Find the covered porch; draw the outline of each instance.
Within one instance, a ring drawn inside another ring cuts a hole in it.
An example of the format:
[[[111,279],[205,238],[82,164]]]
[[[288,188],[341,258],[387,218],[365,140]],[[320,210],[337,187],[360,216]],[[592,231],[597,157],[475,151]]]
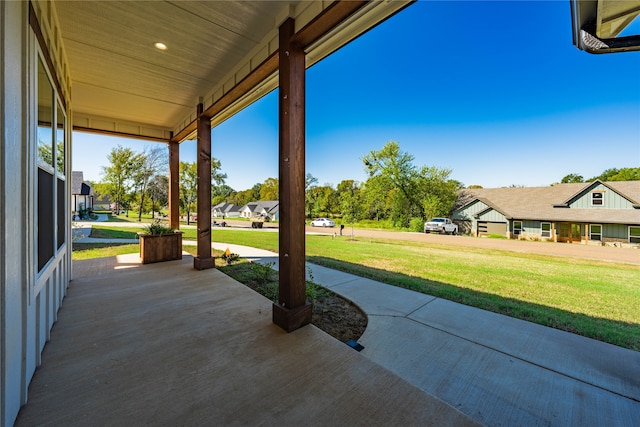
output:
[[[193,269],[193,259],[186,255],[183,260],[147,265],[140,264],[137,254],[116,257],[74,262],[75,276],[42,357],[43,366],[37,371],[29,388],[29,402],[20,412],[15,426],[48,425],[322,425],[474,425],[472,421],[452,407],[416,387],[313,326],[287,333],[271,322],[271,302],[215,269],[200,271]]]

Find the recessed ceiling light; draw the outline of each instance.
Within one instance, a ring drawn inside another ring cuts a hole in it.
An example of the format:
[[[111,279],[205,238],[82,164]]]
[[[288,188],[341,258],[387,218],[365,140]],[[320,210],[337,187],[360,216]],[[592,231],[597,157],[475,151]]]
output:
[[[154,45],[158,50],[163,50],[161,51],[167,50],[167,46],[163,43],[161,42],[158,42],[154,43]]]

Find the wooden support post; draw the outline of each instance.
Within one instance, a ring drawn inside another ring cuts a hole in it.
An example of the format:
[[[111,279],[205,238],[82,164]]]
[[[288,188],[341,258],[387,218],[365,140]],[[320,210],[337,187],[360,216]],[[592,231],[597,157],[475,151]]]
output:
[[[198,176],[197,183],[197,229],[198,233],[197,238],[197,256],[194,260],[194,268],[198,270],[210,269],[214,267],[214,259],[211,255],[211,119],[203,114],[203,104],[199,103],[197,107],[197,172]]]
[[[279,190],[280,212],[279,239],[279,301],[273,304],[273,322],[289,333],[311,322],[311,304],[306,301],[305,234],[305,56],[302,47],[291,42],[295,31],[294,19],[289,18],[279,27]]]
[[[169,142],[169,204],[169,226],[177,230],[180,228],[179,215],[179,143],[175,142]]]

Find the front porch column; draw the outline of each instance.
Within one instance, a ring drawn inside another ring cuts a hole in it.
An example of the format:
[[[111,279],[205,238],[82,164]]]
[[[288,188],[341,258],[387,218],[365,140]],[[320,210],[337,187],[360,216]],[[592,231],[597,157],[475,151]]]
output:
[[[311,304],[306,301],[305,236],[305,74],[305,54],[301,47],[291,42],[295,31],[293,18],[289,18],[280,26],[279,33],[279,191],[280,213],[279,240],[279,301],[273,304],[273,322],[289,333],[311,322]]]
[[[179,215],[179,143],[171,141],[169,144],[169,189],[168,193],[169,195],[168,199],[169,211],[169,226],[177,230],[180,228]]]
[[[197,213],[198,217],[197,222],[197,256],[194,260],[194,268],[198,270],[210,269],[214,267],[214,259],[211,255],[211,141],[211,119],[203,114],[203,104],[199,103],[197,107],[197,149],[198,153],[197,160]]]

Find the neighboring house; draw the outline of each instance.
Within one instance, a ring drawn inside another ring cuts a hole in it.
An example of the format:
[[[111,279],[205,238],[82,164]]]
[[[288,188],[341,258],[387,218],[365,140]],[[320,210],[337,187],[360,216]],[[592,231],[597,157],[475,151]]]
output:
[[[212,207],[212,217],[216,218],[221,217],[229,218],[236,217],[240,217],[240,211],[241,207],[237,205],[222,202]]]
[[[503,235],[510,238],[544,240],[603,245],[625,245],[640,246],[640,181],[604,182],[597,180],[591,183],[561,184],[547,187],[470,189],[461,190],[458,205],[452,215],[453,220],[458,224],[462,232],[479,236],[491,234]]]
[[[279,220],[279,201],[258,201],[256,202],[251,202],[242,207],[239,212],[241,217],[248,218],[258,216],[262,216],[269,217],[273,221]]]
[[[74,219],[79,219],[80,212],[84,210],[93,210],[93,190],[89,182],[83,180],[83,172],[79,171],[72,171],[72,188],[71,195],[72,199],[71,202],[72,214]]]
[[[110,210],[111,208],[112,203],[110,197],[106,195],[104,196],[96,197],[94,192],[93,206],[93,210]]]

